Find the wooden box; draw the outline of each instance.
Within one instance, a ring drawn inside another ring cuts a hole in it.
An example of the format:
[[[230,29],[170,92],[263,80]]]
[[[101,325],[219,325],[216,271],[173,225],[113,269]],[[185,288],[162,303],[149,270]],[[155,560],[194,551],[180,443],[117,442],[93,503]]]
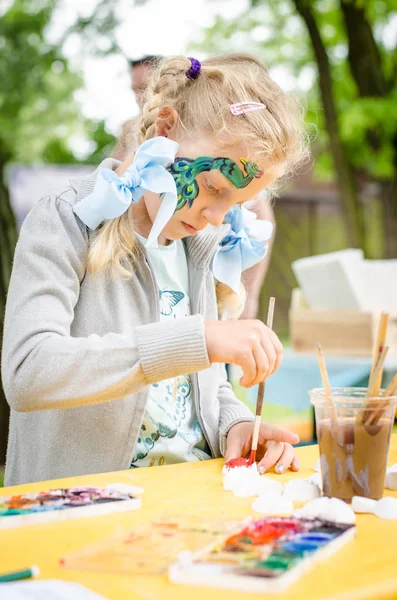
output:
[[[290,337],[293,349],[297,352],[314,352],[316,343],[320,342],[325,353],[346,356],[371,356],[375,345],[380,314],[378,313],[363,312],[352,310],[332,310],[314,311],[308,307],[300,291],[297,289],[293,291],[291,305],[289,313]],[[397,312],[389,316],[387,343],[389,347],[389,354],[397,354]]]

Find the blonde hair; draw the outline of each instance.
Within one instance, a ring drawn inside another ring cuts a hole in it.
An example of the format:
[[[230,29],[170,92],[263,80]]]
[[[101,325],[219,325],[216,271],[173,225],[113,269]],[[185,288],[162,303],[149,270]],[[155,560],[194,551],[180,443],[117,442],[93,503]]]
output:
[[[284,163],[286,167],[286,176],[291,175],[308,156],[308,142],[304,127],[302,106],[296,97],[286,93],[271,79],[266,68],[255,58],[242,54],[231,54],[206,59],[202,63],[201,72],[194,81],[186,77],[186,72],[192,64],[187,57],[175,57],[160,60],[154,67],[145,93],[145,99],[139,125],[135,146],[156,135],[156,122],[163,107],[171,107],[178,112],[181,138],[184,134],[210,137],[216,143],[225,147],[243,143],[248,149],[250,160]],[[98,231],[88,256],[88,271],[93,273],[110,267],[123,278],[132,277],[136,245],[130,209],[120,217],[106,222]],[[229,109],[231,104],[248,101],[262,102],[267,106],[265,110],[234,116]],[[224,290],[225,286],[217,286]]]

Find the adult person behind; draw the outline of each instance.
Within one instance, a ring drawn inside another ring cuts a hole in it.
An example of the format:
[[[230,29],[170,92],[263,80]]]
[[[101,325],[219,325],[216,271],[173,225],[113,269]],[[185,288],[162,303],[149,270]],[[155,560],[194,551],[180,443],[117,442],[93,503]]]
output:
[[[260,293],[264,281],[269,267],[272,247],[275,235],[275,229],[273,235],[269,243],[268,251],[265,257],[261,262],[244,272],[244,283],[246,291],[246,303],[241,318],[246,319],[254,319],[257,317]],[[131,81],[131,88],[135,96],[136,101],[141,111],[144,101],[144,97],[145,91],[152,69],[164,57],[157,55],[146,55],[141,58],[129,61]],[[114,158],[123,161],[130,152],[131,148],[134,146],[135,129],[137,118],[124,122],[118,143],[111,155]],[[275,226],[275,219],[274,212],[267,198],[262,196],[256,200],[247,203],[247,207],[257,215],[258,219],[271,221]]]
[[[134,60],[129,60],[131,83],[131,88],[134,94],[136,102],[141,112],[144,99],[144,94],[152,68],[164,57],[157,55],[145,55],[144,57]],[[115,159],[123,161],[130,152],[131,148],[135,145],[135,127],[139,119],[136,117],[123,123],[121,133],[118,142],[111,155]]]

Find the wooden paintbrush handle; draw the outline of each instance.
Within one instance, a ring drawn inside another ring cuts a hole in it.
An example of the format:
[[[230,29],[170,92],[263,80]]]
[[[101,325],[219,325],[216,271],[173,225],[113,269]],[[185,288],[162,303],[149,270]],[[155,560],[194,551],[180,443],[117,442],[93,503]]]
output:
[[[257,447],[258,441],[262,410],[264,398],[265,388],[265,381],[259,383],[258,391],[255,416],[256,414],[252,442],[252,460],[255,460],[255,455]],[[273,328],[273,322],[275,302],[275,298],[271,296],[269,303],[267,319],[267,327],[271,329]]]
[[[261,416],[264,398],[265,388],[265,381],[259,383],[258,393],[256,407],[256,416]]]
[[[395,395],[397,392],[397,375],[396,373],[386,389],[383,393],[383,396],[388,397]]]
[[[259,432],[261,423],[261,417],[257,415],[254,422],[254,427],[251,450],[256,451],[257,449],[259,436]]]
[[[372,378],[376,368],[378,362],[386,343],[388,325],[389,315],[388,313],[382,313],[380,319],[376,343],[374,351],[371,371],[370,378]],[[382,382],[382,376],[383,370],[381,369],[376,378],[373,382],[372,391],[372,395],[377,396],[378,397]]]

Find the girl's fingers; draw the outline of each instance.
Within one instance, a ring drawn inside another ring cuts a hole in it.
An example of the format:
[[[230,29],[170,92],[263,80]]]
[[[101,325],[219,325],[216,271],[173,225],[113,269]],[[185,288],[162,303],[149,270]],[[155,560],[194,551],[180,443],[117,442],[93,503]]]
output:
[[[250,422],[242,422],[234,425],[228,432],[226,440],[226,445],[225,462],[235,458],[245,457],[250,452],[253,426],[253,422],[249,421]]]
[[[275,333],[270,329],[266,328],[261,337],[261,343],[264,349],[268,356],[270,365],[269,371],[267,377],[274,373],[279,367],[282,359],[283,347],[280,341]]]
[[[225,463],[232,459],[241,457],[243,449],[244,441],[240,436],[236,435],[229,434],[226,439],[227,445],[226,444]]]
[[[299,471],[300,467],[300,462],[298,458],[298,457],[295,456],[291,464],[291,470],[294,471]]]
[[[242,367],[244,374],[240,380],[240,384],[245,387],[250,387],[264,380],[276,371],[281,362],[282,352],[283,348],[281,343],[273,331],[267,328],[261,323],[261,327],[257,324],[253,332],[247,331],[248,335],[247,340],[248,344],[245,349],[242,349],[238,364]]]
[[[240,384],[244,387],[249,387],[256,376],[257,369],[256,368],[256,362],[253,355],[252,351],[249,351],[242,359],[240,365],[242,369],[244,374],[240,380]]]
[[[292,444],[297,444],[299,441],[299,436],[292,432],[282,428],[273,425],[268,423],[261,423],[260,432],[259,437],[260,443],[265,443],[266,440],[272,440],[280,442],[284,442]]]
[[[273,374],[276,365],[277,357],[276,351],[271,341],[267,337],[263,337],[261,341],[261,346],[263,351],[266,355],[268,363],[268,368],[260,381],[262,381],[266,378]]]
[[[275,334],[273,330],[267,328],[267,333],[268,337],[272,344],[276,352],[276,354],[281,356],[283,352],[283,346],[277,335]]]
[[[272,441],[267,443],[267,449],[261,461],[259,462],[258,467],[259,472],[264,473],[277,463],[282,455],[284,450],[284,444],[280,442]]]
[[[264,380],[268,376],[269,372],[269,361],[268,357],[261,344],[259,339],[253,348],[253,354],[256,365],[257,370],[255,378],[250,384],[250,386],[257,384]]]
[[[275,468],[275,472],[281,474],[285,472],[292,464],[294,460],[294,451],[292,446],[288,444],[284,444],[284,449],[281,456],[277,462]]]
[[[282,362],[283,354],[282,349],[281,352],[277,352],[276,355],[276,361],[274,369],[273,373],[274,372],[276,372],[279,368]]]
[[[240,382],[244,387],[250,387],[264,380],[269,375],[269,361],[267,355],[258,339],[253,345],[250,354],[245,361],[248,368],[244,370],[244,375]]]

